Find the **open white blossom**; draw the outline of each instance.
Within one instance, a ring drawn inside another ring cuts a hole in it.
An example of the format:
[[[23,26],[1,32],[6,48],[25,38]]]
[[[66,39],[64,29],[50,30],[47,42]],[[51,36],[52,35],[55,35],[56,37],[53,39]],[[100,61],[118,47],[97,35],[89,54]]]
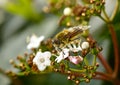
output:
[[[36,35],[32,35],[32,38],[31,36],[30,41],[28,45],[27,44],[27,49],[38,48],[43,40],[44,40],[45,37],[43,36],[37,37]]]
[[[64,15],[69,16],[70,15],[72,11],[71,8],[67,7],[66,7],[63,12]]]
[[[50,62],[51,53],[48,51],[47,51],[43,53],[41,52],[37,52],[37,53],[34,59],[33,60],[33,64],[37,65],[38,69],[41,71],[45,70],[47,66],[50,66],[51,60]]]
[[[57,63],[60,63],[61,61],[69,56],[69,49],[65,49],[67,48],[63,49],[64,50],[60,52],[59,56],[56,56],[58,57],[54,60],[57,61]]]
[[[83,50],[84,49],[88,49],[89,47],[89,43],[87,42],[83,42],[81,46]]]

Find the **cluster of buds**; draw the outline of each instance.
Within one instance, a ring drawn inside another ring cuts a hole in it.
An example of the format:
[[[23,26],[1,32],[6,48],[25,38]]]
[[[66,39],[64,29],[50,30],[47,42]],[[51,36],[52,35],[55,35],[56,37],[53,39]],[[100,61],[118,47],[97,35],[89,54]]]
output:
[[[18,74],[18,76],[22,75],[23,76],[31,74],[38,74],[48,72],[58,72],[62,74],[64,74],[68,76],[68,80],[72,80],[73,81],[77,84],[84,81],[88,83],[89,81],[90,83],[90,79],[94,78],[96,74],[95,74],[97,67],[98,69],[98,64],[96,60],[97,55],[101,50],[97,45],[95,41],[89,36],[89,30],[90,26],[84,26],[80,25],[80,26],[71,27],[67,29],[65,29],[60,32],[52,39],[50,39],[44,40],[44,36],[42,36],[38,37],[34,35],[29,39],[29,43],[27,47],[27,49],[31,50],[31,53],[29,54],[25,53],[24,57],[20,56],[17,57],[17,58],[20,62],[20,64],[16,64],[12,59],[10,62],[15,68],[20,69],[20,72],[16,74],[14,73],[17,77]],[[92,59],[93,64],[89,64],[89,61]],[[13,73],[9,72],[9,75],[13,75]],[[90,60],[88,59],[91,58]]]
[[[71,7],[75,5],[76,4],[76,0],[49,0],[48,5],[49,6],[45,6],[43,9],[44,12],[49,13],[49,12],[56,13],[57,14],[61,12],[62,14],[63,7],[67,7],[65,6],[69,7],[67,6]],[[59,11],[59,12],[58,13],[58,11]]]
[[[83,5],[78,2],[75,0],[71,1],[73,0],[63,0],[57,1],[55,2],[54,0],[50,0],[52,1],[48,3],[52,3],[54,2],[54,5],[52,4],[49,5],[51,6],[47,8],[49,8],[49,12],[55,13],[55,14],[59,13],[59,14],[61,13],[63,15],[60,19],[59,23],[60,25],[64,25],[69,27],[72,26],[79,25],[79,23],[86,24],[87,24],[89,20],[92,15],[94,16],[98,16],[101,15],[101,12],[104,8],[105,0],[84,0],[82,1],[86,3]],[[54,8],[54,12],[53,10]],[[46,10],[46,7],[45,8]],[[48,12],[48,9],[47,10]]]
[[[104,9],[105,0],[89,0],[89,4],[91,5],[91,13],[93,13],[97,15],[99,15],[101,13],[102,9]]]

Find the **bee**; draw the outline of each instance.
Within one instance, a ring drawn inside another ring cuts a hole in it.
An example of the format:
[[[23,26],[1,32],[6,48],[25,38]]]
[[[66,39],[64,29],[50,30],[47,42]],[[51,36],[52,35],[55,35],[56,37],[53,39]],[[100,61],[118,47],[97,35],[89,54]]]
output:
[[[81,35],[83,32],[84,31],[86,30],[83,30],[83,26],[74,26],[76,27],[72,27],[68,29],[65,29],[57,34],[53,40],[53,43],[55,47],[56,47],[56,46],[61,48],[62,47],[63,47],[67,44],[74,40],[79,39]]]

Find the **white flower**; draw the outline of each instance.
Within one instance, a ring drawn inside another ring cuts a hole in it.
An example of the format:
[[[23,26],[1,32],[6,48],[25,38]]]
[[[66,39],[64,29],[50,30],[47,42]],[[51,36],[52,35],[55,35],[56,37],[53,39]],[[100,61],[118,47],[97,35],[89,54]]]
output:
[[[69,56],[69,49],[65,49],[67,48],[63,49],[64,50],[60,52],[59,56],[56,56],[58,57],[54,60],[57,61],[57,63],[60,63],[61,61]]]
[[[44,36],[42,36],[38,37],[34,35],[32,35],[32,38],[31,36],[30,41],[28,45],[27,44],[27,49],[38,48],[43,40],[44,40]]]
[[[87,42],[83,42],[81,46],[83,48],[81,49],[85,49],[89,48],[89,43]]]
[[[50,62],[51,53],[48,51],[47,51],[43,53],[41,52],[37,52],[37,53],[34,59],[33,60],[33,64],[36,64],[39,70],[41,71],[45,70],[47,66],[50,66],[51,60]]]
[[[55,57],[58,57],[54,60],[57,61],[57,63],[60,63],[64,58],[63,52],[60,52],[60,55]]]
[[[66,7],[63,12],[64,15],[69,16],[70,15],[72,11],[71,8],[67,7]]]

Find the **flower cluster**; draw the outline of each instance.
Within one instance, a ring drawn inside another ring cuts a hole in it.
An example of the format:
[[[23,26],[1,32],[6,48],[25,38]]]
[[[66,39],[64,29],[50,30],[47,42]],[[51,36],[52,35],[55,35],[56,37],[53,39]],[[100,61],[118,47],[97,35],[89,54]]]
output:
[[[104,8],[105,0],[82,0],[84,3],[84,5],[80,3],[78,2],[80,1],[75,0],[71,1],[73,0],[63,0],[59,1],[59,0],[58,1],[52,0],[50,0],[49,5],[50,6],[46,6],[43,10],[48,13],[49,12],[51,12],[55,14],[59,13],[56,11],[62,12],[62,14],[61,12],[62,16],[59,22],[60,26],[61,24],[70,27],[68,26],[72,26],[79,25],[79,23],[85,24],[89,20],[91,16],[96,16],[96,15],[100,16],[102,11],[104,10]]]
[[[63,26],[59,28],[66,27],[68,27],[59,32],[52,38],[46,39],[45,38],[44,36],[37,37],[36,35],[32,35],[28,40],[28,43],[27,48],[30,52],[29,53],[25,53],[24,56],[17,56],[17,58],[20,63],[10,60],[10,62],[15,68],[19,69],[19,72],[15,73],[11,71],[6,72],[8,75],[13,77],[30,75],[46,73],[52,72],[53,73],[55,72],[66,75],[68,80],[74,81],[73,82],[77,85],[79,85],[80,82],[84,82],[88,83],[93,79],[98,79],[109,80],[109,81],[117,79],[118,69],[118,52],[118,48],[115,49],[116,53],[115,54],[115,66],[114,70],[112,69],[104,59],[100,52],[102,51],[102,49],[93,38],[89,32],[89,28],[92,26],[88,26],[90,18],[93,16],[97,16],[107,23],[108,24],[108,28],[112,28],[111,29],[112,38],[116,37],[113,28],[114,28],[112,24],[108,22],[112,22],[117,12],[118,4],[118,0],[116,4],[115,10],[110,18],[108,16],[105,10],[105,0],[80,0],[82,1],[76,0],[49,0],[48,6],[43,7],[43,12],[46,13],[53,13],[59,16],[60,17],[59,22],[58,24]],[[109,74],[99,72],[97,69],[100,66],[97,62],[97,56],[103,65],[108,73]],[[113,43],[115,48],[117,43]],[[117,41],[113,38],[113,42]],[[113,82],[114,83],[117,81]]]
[[[96,59],[96,55],[101,51],[99,47],[97,46],[95,41],[90,38],[89,35],[88,31],[90,27],[91,26],[86,26],[78,25],[80,26],[71,27],[67,29],[65,29],[58,33],[53,39],[49,39],[45,40],[44,36],[42,36],[38,37],[34,35],[33,34],[29,40],[29,44],[27,45],[27,49],[31,50],[31,53],[29,54],[25,54],[26,57],[17,56],[19,57],[17,58],[21,63],[18,65],[14,63],[16,62],[11,61],[11,64],[15,65],[13,66],[20,69],[20,71],[23,75],[37,73],[37,74],[43,72],[57,72],[68,75],[68,79],[78,83],[83,81],[87,82],[95,76],[95,72],[98,66]],[[88,58],[91,57],[92,60],[93,58],[93,64],[88,64],[89,60]],[[74,75],[74,79],[73,77]],[[29,58],[26,58],[27,57]]]

